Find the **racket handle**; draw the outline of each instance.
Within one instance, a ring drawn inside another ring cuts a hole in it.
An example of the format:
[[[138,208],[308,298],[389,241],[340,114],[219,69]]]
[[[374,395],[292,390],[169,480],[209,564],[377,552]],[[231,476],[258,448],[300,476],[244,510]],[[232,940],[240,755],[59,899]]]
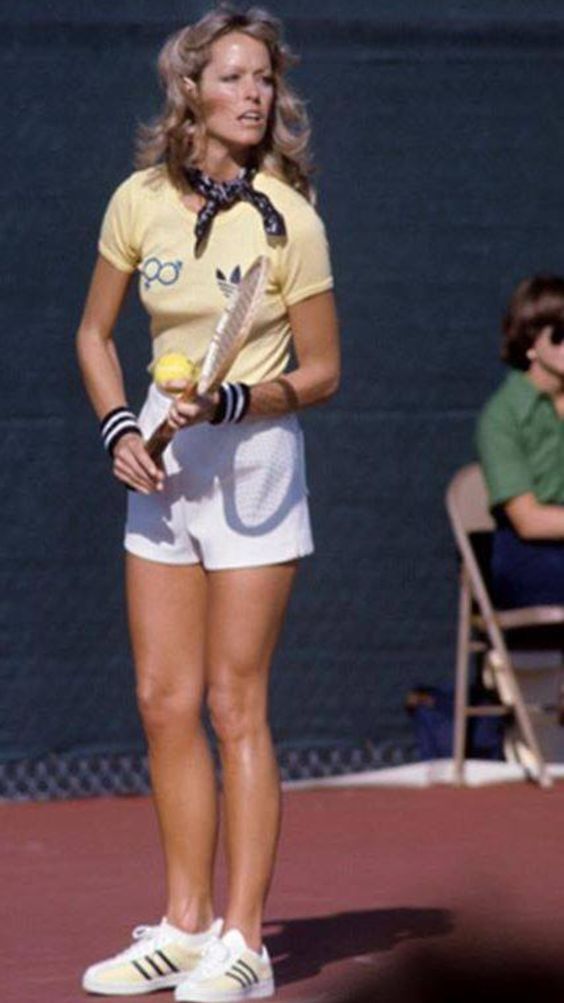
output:
[[[145,448],[154,463],[159,464],[164,451],[174,436],[174,430],[165,418],[157,427],[145,444]]]
[[[157,427],[144,445],[151,458],[157,464],[159,464],[163,453],[175,435],[175,429],[169,424],[166,417]],[[180,394],[178,395],[178,399],[184,402],[188,402],[196,396],[197,390],[197,383],[192,383]]]

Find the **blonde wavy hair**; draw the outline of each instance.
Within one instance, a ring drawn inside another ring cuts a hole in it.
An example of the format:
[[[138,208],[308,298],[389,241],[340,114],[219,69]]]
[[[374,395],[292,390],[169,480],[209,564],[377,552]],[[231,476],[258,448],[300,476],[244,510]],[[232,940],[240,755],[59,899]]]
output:
[[[222,3],[195,23],[183,28],[168,39],[160,52],[158,63],[159,74],[165,91],[165,104],[160,114],[152,124],[140,126],[137,138],[136,168],[144,168],[165,162],[172,183],[182,190],[187,188],[183,167],[197,161],[204,147],[205,132],[196,91],[187,87],[185,77],[197,83],[210,58],[212,43],[229,32],[242,32],[264,43],[269,51],[274,79],[274,98],[267,130],[261,143],[253,152],[253,165],[281,178],[312,201],[313,195],[310,179],[313,170],[309,147],[311,132],[307,113],[303,102],[284,79],[285,70],[298,61],[283,42],[281,23],[264,9],[254,7],[240,13],[229,4]]]

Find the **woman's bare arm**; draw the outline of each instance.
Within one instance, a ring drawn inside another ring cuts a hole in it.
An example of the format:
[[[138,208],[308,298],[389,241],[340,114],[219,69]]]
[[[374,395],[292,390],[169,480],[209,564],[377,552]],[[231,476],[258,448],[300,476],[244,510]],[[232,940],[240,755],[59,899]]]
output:
[[[77,336],[77,349],[80,367],[87,392],[96,413],[100,419],[112,409],[126,403],[122,374],[113,339],[113,331],[130,283],[131,275],[117,269],[99,255],[94,270]]]
[[[298,365],[296,369],[274,380],[258,384],[252,388],[250,414],[257,416],[277,416],[301,408],[320,403],[330,398],[338,389],[340,377],[340,356],[338,323],[333,292],[323,292],[300,302],[289,308],[289,315]]]
[[[276,417],[326,400],[338,390],[340,375],[340,356],[338,324],[333,292],[323,292],[307,299],[289,308],[289,315],[298,365],[296,369],[275,379],[254,385],[251,389],[249,414],[258,417]],[[208,395],[196,401],[187,403],[178,400],[172,403],[169,420],[175,429],[209,419],[217,402],[217,395]],[[170,388],[182,389],[183,383],[173,383]]]
[[[121,368],[113,339],[113,330],[125,298],[131,277],[129,273],[120,271],[99,255],[95,266],[83,314],[77,334],[77,351],[81,370],[86,389],[96,414],[101,419],[112,409],[127,404]],[[164,476],[147,454],[140,436],[130,433],[119,440],[114,449],[114,474],[121,481],[144,493],[161,488]]]

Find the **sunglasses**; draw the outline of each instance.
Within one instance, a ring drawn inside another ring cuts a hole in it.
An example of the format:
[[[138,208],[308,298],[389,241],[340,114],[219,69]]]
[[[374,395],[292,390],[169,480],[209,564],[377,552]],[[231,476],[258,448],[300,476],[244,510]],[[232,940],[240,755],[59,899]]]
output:
[[[559,323],[551,325],[551,330],[549,336],[550,342],[555,346],[560,346],[564,341],[564,324]]]

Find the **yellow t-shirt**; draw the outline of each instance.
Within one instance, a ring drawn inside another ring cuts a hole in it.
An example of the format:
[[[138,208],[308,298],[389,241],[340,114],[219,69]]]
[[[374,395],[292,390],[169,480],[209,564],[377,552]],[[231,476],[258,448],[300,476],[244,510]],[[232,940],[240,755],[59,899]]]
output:
[[[151,319],[154,360],[170,350],[183,352],[200,365],[218,320],[227,303],[229,293],[259,254],[267,254],[271,264],[267,288],[249,337],[230,370],[227,378],[252,384],[276,377],[285,370],[290,357],[291,335],[287,307],[333,286],[328,248],[322,221],[307,200],[283,181],[260,171],[254,179],[254,187],[267,195],[284,218],[287,234],[285,238],[267,237],[260,213],[249,203],[239,202],[215,216],[204,250],[194,257],[196,213],[184,205],[181,194],[172,184],[164,166],[135,172],[117,188],[106,210],[99,241],[99,252],[120,271],[131,272],[138,269],[140,297]]]

